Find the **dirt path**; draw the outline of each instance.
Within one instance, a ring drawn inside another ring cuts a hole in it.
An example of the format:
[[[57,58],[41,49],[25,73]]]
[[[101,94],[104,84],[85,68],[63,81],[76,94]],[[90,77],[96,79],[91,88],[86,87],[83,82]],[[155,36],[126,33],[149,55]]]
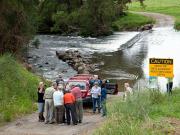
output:
[[[174,135],[180,135],[180,119],[174,118],[168,118],[167,122],[171,124],[174,128],[173,132],[171,133]]]
[[[101,125],[106,118],[101,116],[102,115],[97,113],[95,114],[92,113],[92,109],[88,108],[86,109],[84,109],[84,113],[83,122],[80,124],[73,126],[75,125],[71,125],[69,126],[65,124],[46,124],[39,122],[37,117],[38,115],[38,113],[34,113],[27,116],[21,118],[0,128],[0,135],[89,135],[93,134],[94,130]],[[120,92],[116,95],[108,95],[108,100],[114,97],[118,97],[123,96],[123,92]]]
[[[75,126],[73,125],[68,126],[64,124],[46,124],[38,122],[37,119],[38,114],[36,113],[34,113],[32,114],[17,120],[5,126],[0,128],[0,135],[87,135],[92,134],[94,130],[97,126],[103,122],[104,118],[99,114],[92,114],[92,111],[88,109],[89,110],[85,110],[84,119],[82,124],[79,124]]]
[[[146,16],[153,18],[155,21],[156,19],[156,22],[154,26],[155,27],[167,27],[174,26],[174,17],[171,16],[158,13],[143,12],[134,12],[132,13],[136,13]]]

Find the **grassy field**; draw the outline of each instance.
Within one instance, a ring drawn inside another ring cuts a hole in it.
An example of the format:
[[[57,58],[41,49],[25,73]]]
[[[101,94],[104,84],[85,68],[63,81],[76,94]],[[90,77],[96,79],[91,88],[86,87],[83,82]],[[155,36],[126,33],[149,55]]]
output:
[[[32,102],[36,100],[36,91],[39,80],[40,81],[39,77],[36,76],[26,70],[22,65],[18,64],[14,58],[9,55],[5,55],[0,57],[0,124],[11,121],[12,120],[17,117],[21,116],[23,114],[32,112],[35,109],[34,102]]]
[[[149,91],[151,90],[136,93],[127,100],[126,102],[120,99],[119,97],[112,100],[108,102],[107,106],[108,110],[108,115],[106,120],[102,127],[97,130],[94,134],[97,135],[154,135],[173,134],[175,131],[175,127],[171,124],[171,120],[176,119],[174,120],[178,120],[180,123],[180,99],[179,101],[180,93],[180,89],[178,89],[173,92],[173,96],[169,96],[165,94],[161,94],[160,92],[156,91]]]
[[[174,16],[176,20],[175,25],[174,27],[178,30],[180,30],[180,0],[145,0],[144,5],[145,3],[145,7],[143,9],[140,5],[139,2],[134,2],[131,4],[129,4],[129,10],[134,11],[141,11],[154,12],[161,13],[169,15]]]
[[[154,23],[153,19],[151,19],[151,18],[136,14],[132,13],[127,13],[127,14],[122,17],[121,17],[117,20],[114,22],[113,22],[112,26],[113,30],[118,31],[134,30],[139,30],[137,29],[144,25],[146,24],[150,24]]]

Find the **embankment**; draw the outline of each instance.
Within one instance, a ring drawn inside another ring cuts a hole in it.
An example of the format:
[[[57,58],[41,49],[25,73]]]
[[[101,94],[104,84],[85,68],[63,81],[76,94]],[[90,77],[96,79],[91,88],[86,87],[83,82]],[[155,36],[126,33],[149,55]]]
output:
[[[8,54],[7,55],[1,56],[0,57],[0,124],[5,123],[3,122],[8,122],[26,113],[30,113],[34,110],[34,106],[32,101],[36,101],[36,89],[39,81],[40,81],[39,77],[36,76],[26,70],[22,65],[18,64],[15,58]]]

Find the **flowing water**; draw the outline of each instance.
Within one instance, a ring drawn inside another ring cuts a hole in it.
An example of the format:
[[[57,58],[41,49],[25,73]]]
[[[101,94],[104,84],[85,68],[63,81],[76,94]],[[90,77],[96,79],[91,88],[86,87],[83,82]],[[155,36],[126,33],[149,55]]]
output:
[[[58,74],[62,73],[66,79],[77,73],[65,63],[57,59],[55,55],[55,51],[62,50],[75,49],[85,54],[87,53],[93,55],[93,62],[104,62],[104,65],[100,67],[100,70],[96,73],[100,75],[101,78],[105,78],[110,79],[118,83],[121,91],[123,88],[123,83],[128,82],[132,85],[137,84],[141,86],[145,85],[146,81],[145,81],[148,77],[148,59],[156,57],[157,58],[174,58],[174,86],[179,86],[180,78],[180,60],[179,62],[180,54],[180,32],[176,32],[172,27],[168,27],[164,28],[155,28],[151,31],[147,31],[142,33],[136,32],[121,32],[115,33],[110,36],[98,38],[88,38],[64,36],[44,35],[38,35],[36,38],[40,39],[41,44],[40,49],[36,49],[31,47],[29,51],[29,55],[34,57],[29,57],[29,61],[34,67],[36,72],[41,75],[48,79],[52,80],[56,79]],[[160,78],[159,82],[161,89],[165,90],[166,82],[165,78]]]

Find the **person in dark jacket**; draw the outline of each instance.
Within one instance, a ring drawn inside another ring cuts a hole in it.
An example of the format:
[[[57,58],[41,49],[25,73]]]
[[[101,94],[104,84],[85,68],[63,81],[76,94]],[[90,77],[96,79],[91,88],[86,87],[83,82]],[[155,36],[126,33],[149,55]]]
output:
[[[106,106],[106,102],[107,94],[106,85],[104,82],[101,87],[101,98],[102,112],[102,116],[106,116],[107,112]]]
[[[167,84],[166,85],[167,89],[167,93],[171,95],[172,95],[173,82],[173,78],[167,78]]]
[[[43,115],[44,109],[44,102],[45,104],[44,98],[43,100],[45,90],[44,85],[44,83],[42,82],[40,82],[38,88],[37,92],[38,96],[38,106],[39,118],[39,122],[44,122],[45,119]]]
[[[64,81],[61,74],[59,74],[57,80],[56,78],[57,87],[60,83],[61,84],[64,86]]]

